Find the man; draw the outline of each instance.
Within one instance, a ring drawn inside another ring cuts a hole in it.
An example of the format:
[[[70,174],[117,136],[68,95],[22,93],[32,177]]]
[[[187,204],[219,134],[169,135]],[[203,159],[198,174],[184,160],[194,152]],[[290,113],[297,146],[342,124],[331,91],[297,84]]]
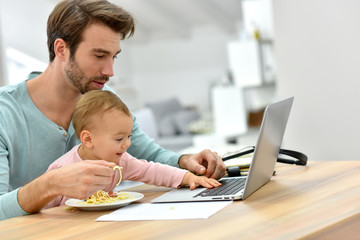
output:
[[[120,52],[120,40],[133,35],[134,31],[134,21],[131,15],[122,9],[104,0],[64,0],[57,5],[49,16],[47,29],[50,63],[44,72],[34,79],[23,82],[17,85],[2,87],[0,93],[0,219],[4,219],[25,214],[37,212],[51,200],[59,195],[83,199],[104,188],[112,179],[114,173],[111,164],[104,160],[85,161],[60,168],[44,173],[50,164],[80,142],[75,135],[71,120],[74,106],[84,92],[106,88],[105,84],[113,74],[113,61]],[[194,155],[180,155],[161,148],[145,135],[134,119],[134,126],[132,136],[132,145],[127,152],[138,158],[159,162],[188,169],[193,172],[214,178],[219,178],[225,174],[225,167],[220,157],[214,152],[206,150]]]

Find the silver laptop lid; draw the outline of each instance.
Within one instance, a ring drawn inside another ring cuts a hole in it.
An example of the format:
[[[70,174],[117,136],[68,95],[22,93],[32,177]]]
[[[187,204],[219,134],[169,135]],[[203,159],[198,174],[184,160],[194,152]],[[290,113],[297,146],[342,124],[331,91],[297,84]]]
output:
[[[269,105],[265,110],[264,115],[260,129],[258,139],[253,156],[253,157],[245,187],[242,199],[246,198],[270,180],[273,174],[276,162],[287,123],[294,98],[292,97]]]
[[[272,176],[277,159],[280,147],[293,101],[293,97],[270,105],[266,108],[259,134],[248,176],[246,177],[234,177],[240,179],[247,178],[245,187],[234,194],[228,194],[193,197],[203,191],[207,191],[207,189],[199,188],[192,190],[186,188],[174,189],[152,200],[151,202],[175,202],[198,201],[238,200],[246,198],[270,180]]]

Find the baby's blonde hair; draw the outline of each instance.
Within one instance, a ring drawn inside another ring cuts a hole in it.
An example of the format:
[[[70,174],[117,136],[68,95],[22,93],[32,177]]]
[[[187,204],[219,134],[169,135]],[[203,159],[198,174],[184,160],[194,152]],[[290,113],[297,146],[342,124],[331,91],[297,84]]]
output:
[[[113,109],[119,110],[124,113],[130,117],[132,117],[131,113],[125,103],[115,94],[109,91],[97,90],[93,90],[84,94],[76,105],[73,114],[73,124],[77,137],[79,138],[81,133],[84,129],[88,129],[92,127],[92,121],[95,116],[100,116],[105,113]]]

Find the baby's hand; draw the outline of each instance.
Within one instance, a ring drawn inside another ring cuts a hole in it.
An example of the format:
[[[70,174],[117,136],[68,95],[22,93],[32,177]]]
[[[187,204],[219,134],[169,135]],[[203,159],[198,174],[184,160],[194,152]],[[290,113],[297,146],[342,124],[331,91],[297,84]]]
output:
[[[209,188],[219,187],[221,184],[216,180],[212,178],[208,178],[204,176],[197,176],[190,172],[186,173],[181,184],[182,186],[189,185],[191,190],[193,190],[200,185],[204,187]]]

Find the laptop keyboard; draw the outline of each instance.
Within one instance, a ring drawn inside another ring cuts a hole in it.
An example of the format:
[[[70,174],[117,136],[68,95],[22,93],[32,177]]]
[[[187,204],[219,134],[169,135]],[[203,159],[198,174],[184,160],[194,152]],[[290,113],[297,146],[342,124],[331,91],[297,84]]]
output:
[[[228,179],[222,179],[221,181],[222,185],[219,187],[210,189],[206,189],[203,191],[194,196],[195,197],[202,197],[213,196],[230,195],[234,194],[238,192],[243,189],[246,181],[246,178],[232,178]]]

